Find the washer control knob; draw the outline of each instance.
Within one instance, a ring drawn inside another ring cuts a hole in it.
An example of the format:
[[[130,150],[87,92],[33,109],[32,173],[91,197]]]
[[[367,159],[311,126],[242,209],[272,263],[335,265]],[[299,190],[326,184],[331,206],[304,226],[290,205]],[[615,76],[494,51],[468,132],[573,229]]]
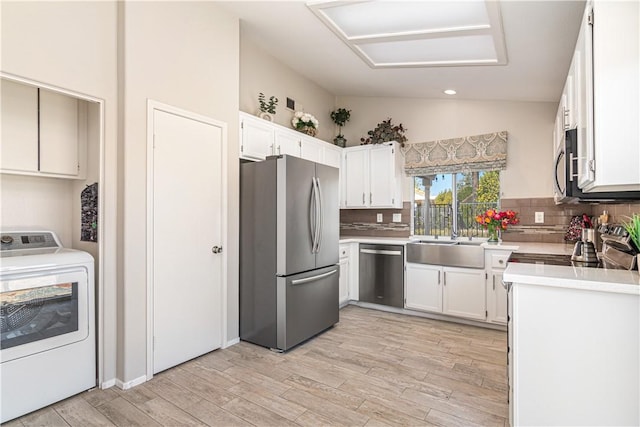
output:
[[[9,235],[4,235],[0,237],[0,242],[3,244],[9,244],[13,242],[13,237]]]

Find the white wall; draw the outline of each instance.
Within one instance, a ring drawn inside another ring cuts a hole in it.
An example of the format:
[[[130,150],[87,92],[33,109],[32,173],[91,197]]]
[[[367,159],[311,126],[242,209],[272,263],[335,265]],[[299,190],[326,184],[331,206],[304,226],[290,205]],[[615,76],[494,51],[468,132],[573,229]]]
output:
[[[501,172],[501,190],[503,198],[552,197],[552,173],[553,167],[552,134],[557,104],[538,102],[477,101],[457,100],[434,100],[411,98],[390,98],[338,97],[336,105],[352,110],[351,119],[343,129],[349,146],[360,144],[360,140],[381,121],[391,117],[393,125],[401,123],[407,130],[405,134],[410,142],[422,142],[488,133],[504,130],[508,131],[508,156],[507,169]],[[406,184],[405,189],[404,200],[410,200],[411,184]]]
[[[279,99],[274,122],[290,128],[292,127],[291,122],[294,112],[286,109],[286,97],[296,100],[296,111],[301,110],[313,114],[319,121],[317,137],[330,143],[337,134],[337,129],[331,120],[330,114],[334,109],[335,99],[334,95],[280,62],[259,48],[249,38],[241,36],[240,73],[240,110],[254,115],[259,111],[258,94],[263,92],[267,99],[272,95]]]
[[[11,228],[16,229],[27,229],[54,230],[65,247],[72,247],[72,226],[73,204],[72,181],[65,179],[58,179],[2,174],[0,180],[1,207],[0,212],[0,229],[5,230]]]
[[[116,282],[117,270],[116,257],[117,249],[116,208],[118,203],[117,180],[116,108],[117,104],[116,56],[116,2],[12,2],[2,1],[1,6],[1,71],[24,78],[105,100],[104,127],[104,175],[103,190],[105,213],[103,220],[104,236],[102,257],[104,298],[102,302],[106,309],[103,341],[106,349],[104,364],[104,379],[115,379],[116,353],[115,337],[116,329]],[[72,194],[65,189],[72,184],[68,181],[2,175],[2,226],[12,223],[18,224],[20,215],[30,222],[48,226],[63,235],[65,245],[72,245],[72,229],[76,226],[71,218],[74,207],[63,194]],[[20,204],[4,203],[20,200]],[[58,222],[67,215],[64,224]]]
[[[122,70],[124,94],[123,103],[124,118],[121,130],[124,142],[124,226],[123,279],[120,290],[124,305],[120,314],[119,345],[122,351],[123,365],[119,367],[118,376],[124,383],[138,379],[146,374],[146,262],[146,201],[147,99],[151,99],[228,123],[228,192],[230,199],[227,207],[229,220],[226,253],[228,257],[228,339],[238,337],[238,191],[239,185],[238,158],[239,22],[211,2],[149,2],[127,1],[123,5],[123,56]],[[180,232],[180,224],[176,224],[176,233]]]

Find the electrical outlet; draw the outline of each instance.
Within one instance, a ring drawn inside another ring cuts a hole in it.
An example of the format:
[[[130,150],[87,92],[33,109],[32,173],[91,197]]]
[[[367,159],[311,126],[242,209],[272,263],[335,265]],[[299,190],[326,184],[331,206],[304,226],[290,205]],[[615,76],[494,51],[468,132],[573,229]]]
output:
[[[392,217],[392,222],[397,223],[398,223],[402,222],[402,217],[401,213],[394,213]]]
[[[535,212],[535,224],[544,223],[544,212]]]
[[[383,214],[381,213],[377,213],[377,221],[378,223],[382,223],[383,221]]]

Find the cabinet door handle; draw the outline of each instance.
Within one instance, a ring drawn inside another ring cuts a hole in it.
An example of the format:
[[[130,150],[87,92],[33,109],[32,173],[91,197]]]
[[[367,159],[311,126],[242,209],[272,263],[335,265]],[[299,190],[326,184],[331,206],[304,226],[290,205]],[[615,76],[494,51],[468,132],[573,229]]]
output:
[[[370,191],[370,204],[372,204],[372,194]]]
[[[365,202],[365,194],[363,191],[362,196],[362,203],[364,206]]]
[[[441,283],[441,273],[442,272],[438,271],[438,285],[442,284]]]
[[[493,291],[495,291],[495,276],[492,276],[493,286]]]
[[[443,285],[446,286],[446,272],[443,272]]]

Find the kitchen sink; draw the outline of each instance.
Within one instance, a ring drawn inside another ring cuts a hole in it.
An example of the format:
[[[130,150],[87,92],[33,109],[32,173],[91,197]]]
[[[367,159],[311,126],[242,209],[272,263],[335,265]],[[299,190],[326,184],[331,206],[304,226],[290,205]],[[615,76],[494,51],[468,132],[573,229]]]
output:
[[[471,268],[484,268],[484,248],[480,246],[483,241],[466,241],[462,240],[450,241],[425,240],[407,243],[406,248],[406,254],[407,262],[414,263]]]

